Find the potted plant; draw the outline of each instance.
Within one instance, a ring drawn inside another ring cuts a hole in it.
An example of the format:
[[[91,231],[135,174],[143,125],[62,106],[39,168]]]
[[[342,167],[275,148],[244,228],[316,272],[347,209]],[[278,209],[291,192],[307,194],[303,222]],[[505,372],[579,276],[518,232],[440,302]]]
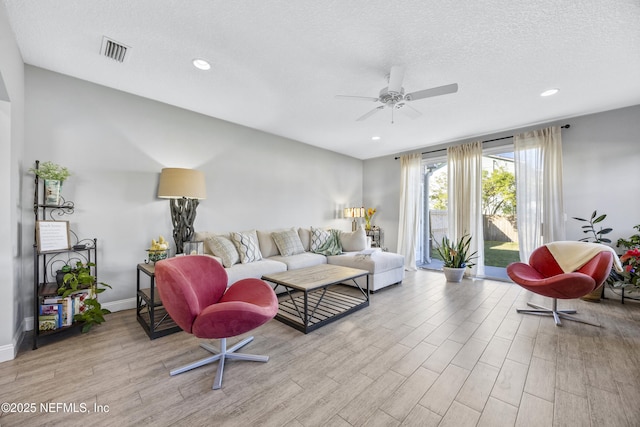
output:
[[[45,204],[50,205],[60,205],[60,192],[62,184],[71,174],[66,167],[61,166],[50,161],[46,161],[41,164],[36,161],[36,168],[31,168],[29,171],[33,173],[40,178],[44,180],[45,198]]]
[[[598,215],[597,210],[594,210],[589,219],[575,217],[571,217],[575,220],[588,223],[588,224],[582,226],[583,233],[589,235],[579,240],[580,241],[605,244],[603,243],[611,243],[611,240],[603,236],[612,232],[612,228],[604,228],[596,229],[596,224],[600,223],[608,216],[605,214]],[[602,285],[585,296],[581,297],[582,300],[590,302],[600,302],[603,291]]]
[[[446,236],[443,237],[441,243],[435,247],[436,250],[443,262],[443,270],[448,282],[460,282],[467,268],[470,268],[476,264],[472,262],[477,256],[477,251],[470,253],[471,235],[465,234],[455,242],[451,240]]]
[[[103,323],[105,320],[104,315],[110,313],[110,311],[101,307],[101,305],[97,299],[97,295],[107,289],[97,286],[100,285],[111,288],[108,284],[102,282],[98,283],[96,277],[91,274],[91,267],[95,266],[94,262],[84,264],[78,260],[75,267],[70,269],[64,276],[63,283],[58,289],[58,293],[63,298],[85,291],[86,296],[83,300],[83,304],[80,308],[80,312],[74,315],[74,321],[84,323],[82,327],[82,332],[87,332],[95,325]]]
[[[618,272],[612,269],[607,282],[615,287],[631,293],[636,292],[640,292],[640,234],[636,234],[626,239],[620,238],[617,242],[616,247],[623,247],[626,251],[619,257],[623,267],[623,272]],[[640,224],[633,227],[640,232]]]

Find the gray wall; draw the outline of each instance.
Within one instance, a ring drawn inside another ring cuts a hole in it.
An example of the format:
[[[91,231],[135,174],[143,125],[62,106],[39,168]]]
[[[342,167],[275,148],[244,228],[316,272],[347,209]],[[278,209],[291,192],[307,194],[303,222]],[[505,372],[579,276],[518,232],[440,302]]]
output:
[[[619,237],[627,237],[635,232],[632,227],[640,223],[640,203],[637,199],[640,192],[640,181],[637,176],[638,166],[640,162],[640,105],[558,121],[531,127],[482,136],[472,140],[486,140],[511,135],[527,130],[556,125],[570,124],[571,128],[562,130],[565,209],[567,216],[567,240],[578,240],[583,236],[579,223],[571,217],[587,217],[595,210],[608,215],[603,225],[614,228],[611,237],[614,243]],[[398,232],[400,169],[399,160],[394,160],[394,156],[386,156],[364,161],[364,206],[377,208],[379,213],[374,223],[385,228],[385,242],[391,251],[396,249]],[[429,151],[443,147],[426,147],[420,151]],[[462,144],[470,140],[464,140],[446,145]]]
[[[22,153],[24,129],[24,69],[22,59],[9,24],[4,2],[0,6],[0,198],[5,202],[0,205],[0,269],[3,273],[0,289],[1,294],[0,303],[0,362],[13,358],[18,347],[24,314],[23,307],[20,303],[20,296],[23,285],[21,276],[22,266],[22,257],[19,231],[21,226],[20,179],[22,166]]]
[[[151,240],[161,234],[173,243],[168,201],[156,198],[158,178],[162,167],[182,167],[199,169],[205,173],[208,197],[199,204],[195,229],[220,232],[298,226],[329,226],[349,230],[351,224],[337,214],[345,205],[360,205],[362,201],[362,161],[297,142],[31,66],[26,66],[26,133],[25,158],[29,162],[50,160],[68,167],[73,175],[63,185],[63,196],[76,204],[75,214],[68,217],[72,229],[82,237],[98,237],[98,278],[114,287],[100,296],[105,303],[128,300],[131,305],[135,294],[136,264],[144,260]],[[30,254],[34,219],[26,208],[23,252]],[[24,173],[23,204],[28,207],[32,202],[32,174]],[[32,278],[31,256],[24,256],[25,284]],[[27,305],[32,295],[26,295],[23,302]]]

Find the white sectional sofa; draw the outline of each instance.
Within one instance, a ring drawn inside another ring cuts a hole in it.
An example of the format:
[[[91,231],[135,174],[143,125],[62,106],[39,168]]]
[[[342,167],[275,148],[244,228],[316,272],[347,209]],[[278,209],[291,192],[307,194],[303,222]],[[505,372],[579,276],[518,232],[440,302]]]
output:
[[[268,230],[252,230],[228,233],[196,232],[193,240],[203,241],[206,254],[216,257],[225,268],[228,276],[228,286],[243,278],[260,278],[264,275],[289,270],[297,269],[326,263],[361,269],[369,271],[369,287],[372,292],[387,286],[399,283],[404,279],[404,259],[402,255],[369,248],[364,230],[360,229],[353,232],[338,232],[342,253],[338,255],[324,255],[316,252],[321,239],[328,231],[311,227]],[[359,286],[366,287],[366,277],[358,278]]]

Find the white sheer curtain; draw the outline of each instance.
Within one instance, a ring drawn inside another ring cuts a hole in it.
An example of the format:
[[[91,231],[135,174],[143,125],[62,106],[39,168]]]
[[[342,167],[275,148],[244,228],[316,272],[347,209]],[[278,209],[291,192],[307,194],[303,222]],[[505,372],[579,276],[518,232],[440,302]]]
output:
[[[484,275],[484,249],[482,199],[482,143],[478,141],[463,145],[450,147],[447,149],[448,169],[448,237],[456,241],[466,234],[472,235],[470,253],[477,251],[478,257],[475,261],[476,265],[471,268],[471,275]]]
[[[420,190],[421,176],[421,154],[418,153],[409,155],[401,156],[400,160],[401,164],[401,180],[400,209],[397,253],[404,255],[405,259],[405,270],[416,270],[416,245],[418,240],[420,207],[420,200],[421,194]]]
[[[521,261],[527,262],[532,251],[545,243],[560,240],[565,240],[565,224],[563,198],[561,127],[553,127],[520,134],[514,136],[515,164],[518,233]]]

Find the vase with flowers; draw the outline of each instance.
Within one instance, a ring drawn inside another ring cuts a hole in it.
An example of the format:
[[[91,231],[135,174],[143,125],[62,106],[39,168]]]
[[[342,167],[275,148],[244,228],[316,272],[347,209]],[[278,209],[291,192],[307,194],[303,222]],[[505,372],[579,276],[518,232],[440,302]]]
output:
[[[373,215],[378,211],[374,208],[367,208],[365,212],[365,229],[367,230],[371,230],[371,222]]]
[[[640,234],[636,234],[626,239],[618,239],[616,246],[626,249],[624,253],[619,257],[623,268],[623,272],[618,272],[612,269],[608,281],[611,285],[615,287],[631,293],[636,292],[640,292]],[[640,232],[640,224],[633,227]]]

